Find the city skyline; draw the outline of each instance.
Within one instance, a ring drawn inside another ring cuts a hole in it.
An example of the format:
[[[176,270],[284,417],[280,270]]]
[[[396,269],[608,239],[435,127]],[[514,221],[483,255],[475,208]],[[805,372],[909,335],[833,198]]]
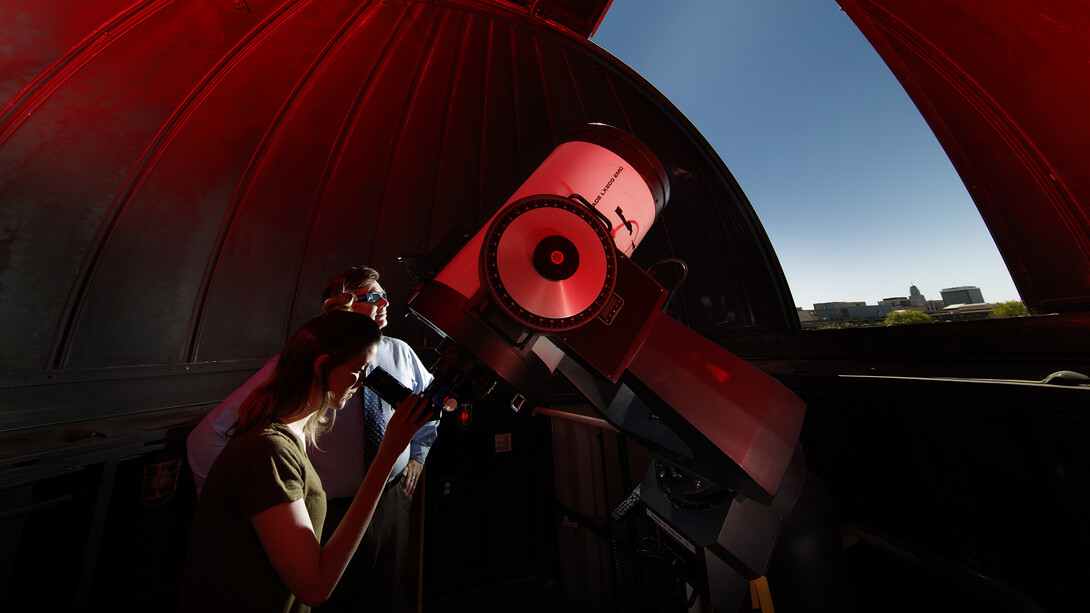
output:
[[[972,289],[979,290],[984,297],[983,303],[996,303],[1005,302],[1009,300],[996,300],[988,298],[986,290],[978,285],[971,284],[945,287],[932,295],[919,289],[919,285],[911,282],[908,286],[909,290],[903,293],[874,298],[868,297],[863,299],[855,298],[843,298],[823,300],[819,300],[809,305],[796,305],[798,309],[813,310],[815,304],[846,303],[862,302],[869,305],[878,304],[884,301],[898,299],[908,299],[911,295],[911,288],[916,287],[924,301],[943,301],[942,294],[951,290]],[[1008,299],[1021,302],[1021,298]]]
[[[647,0],[616,0],[592,40],[639,73],[676,105],[705,137],[738,181],[769,236],[798,307],[862,296],[901,296],[913,281],[924,295],[938,296],[943,288],[976,284],[990,303],[1021,299],[992,238],[945,152],[889,69],[834,0],[740,2],[736,0],[687,0],[667,6]]]

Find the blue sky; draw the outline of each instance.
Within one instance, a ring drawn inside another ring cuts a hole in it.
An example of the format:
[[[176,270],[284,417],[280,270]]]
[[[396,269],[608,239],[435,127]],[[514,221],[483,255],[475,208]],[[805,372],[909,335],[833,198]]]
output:
[[[811,308],[815,302],[862,301],[872,305],[882,298],[907,295],[913,282],[928,299],[939,299],[943,287],[977,285],[988,302],[1020,299],[991,237],[948,158],[896,79],[834,0],[615,0],[593,41],[633,68],[671,100],[711,143],[746,193],[761,220],[781,261],[797,307]]]

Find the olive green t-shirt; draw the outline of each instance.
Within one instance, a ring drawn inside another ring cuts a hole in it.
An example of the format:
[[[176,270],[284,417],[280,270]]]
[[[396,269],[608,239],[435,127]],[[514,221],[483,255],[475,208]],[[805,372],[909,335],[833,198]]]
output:
[[[250,520],[260,513],[277,505],[304,499],[316,535],[321,535],[326,513],[326,502],[320,479],[295,435],[281,422],[272,420],[264,424],[257,424],[231,439],[213,463],[198,503],[189,538],[185,576],[180,611],[308,611],[309,607],[297,602],[277,573],[265,552]]]

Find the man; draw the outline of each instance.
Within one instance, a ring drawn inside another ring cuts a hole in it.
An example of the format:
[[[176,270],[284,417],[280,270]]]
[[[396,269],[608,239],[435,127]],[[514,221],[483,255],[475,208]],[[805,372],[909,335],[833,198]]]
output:
[[[436,437],[438,421],[432,421],[420,430],[395,464],[366,534],[356,554],[323,611],[358,609],[363,606],[376,611],[393,611],[397,609],[408,545],[410,512],[412,500],[427,454]],[[322,540],[328,537],[339,523],[364,476],[366,427],[362,389],[337,413],[333,428],[320,437],[317,447],[308,447],[308,456],[321,479],[328,501],[328,511]],[[188,456],[199,496],[209,469],[229,438],[229,432],[236,420],[239,407],[252,390],[269,378],[278,358],[272,358],[249,380],[209,413],[194,429],[187,439]],[[368,315],[382,328],[386,326],[389,302],[378,280],[379,272],[367,267],[357,266],[328,281],[322,295],[324,310],[350,301],[352,310]],[[415,393],[425,391],[433,378],[411,348],[402,341],[383,335],[374,363]],[[393,407],[379,400],[384,424],[393,413]]]

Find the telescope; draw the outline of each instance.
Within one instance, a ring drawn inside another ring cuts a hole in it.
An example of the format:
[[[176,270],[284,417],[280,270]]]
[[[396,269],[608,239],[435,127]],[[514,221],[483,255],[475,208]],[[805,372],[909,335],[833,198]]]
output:
[[[805,412],[805,402],[776,380],[665,314],[670,292],[630,258],[663,211],[669,198],[669,177],[650,149],[634,137],[611,126],[590,123],[560,143],[475,235],[440,259],[408,301],[408,311],[443,337],[435,378],[460,395],[485,395],[502,382],[516,410],[555,375],[563,375],[607,422],[651,451],[654,459],[631,502],[639,502],[652,522],[670,536],[670,546],[690,574],[689,581],[718,610],[734,610],[749,592],[749,582],[765,574],[784,521],[800,494],[806,471],[798,440]]]

